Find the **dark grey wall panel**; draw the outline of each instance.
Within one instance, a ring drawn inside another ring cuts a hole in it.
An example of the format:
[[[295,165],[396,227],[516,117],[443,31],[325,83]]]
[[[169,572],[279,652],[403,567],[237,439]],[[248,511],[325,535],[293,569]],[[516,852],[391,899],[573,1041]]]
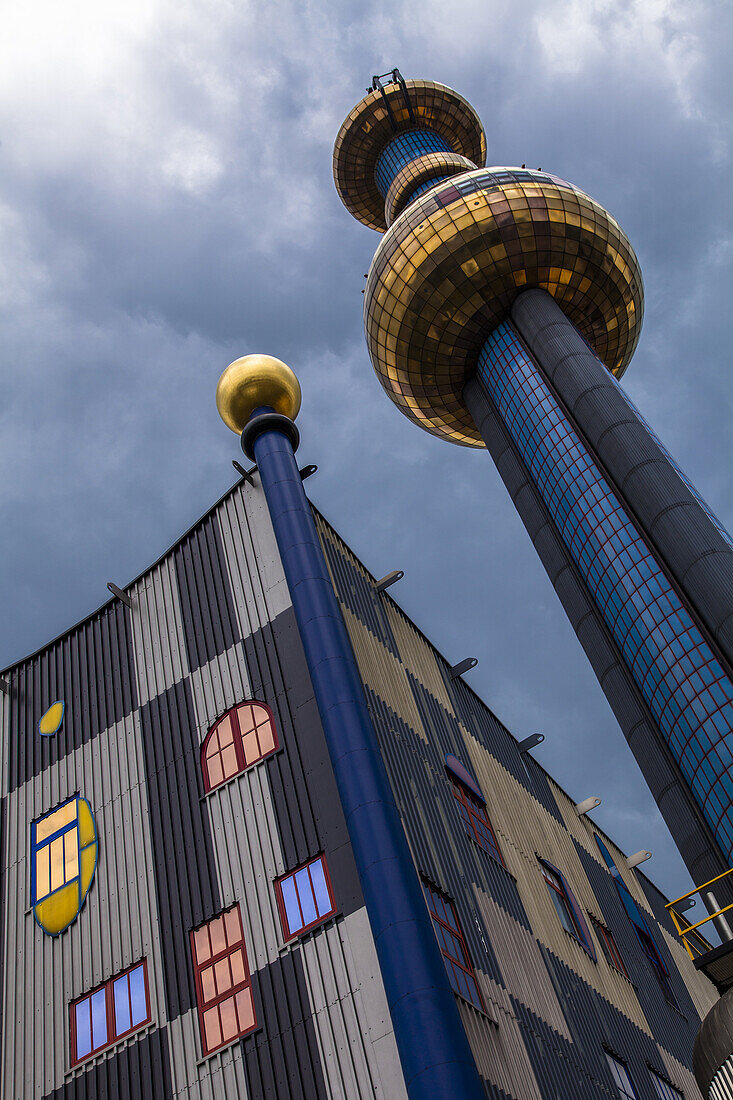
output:
[[[328,1095],[322,1068],[317,1038],[306,992],[307,986],[302,960],[297,952],[291,952],[253,975],[253,986],[258,1020],[263,1030],[241,1041],[245,1064],[249,1100],[319,1100]]]
[[[154,874],[164,969],[166,1016],[169,1021],[195,1006],[196,1002],[190,951],[189,932],[199,924],[211,918],[223,908],[219,892],[209,818],[201,797],[203,790],[200,774],[200,746],[189,682],[183,681],[150,701],[139,712],[145,758],[147,794],[153,843]]]
[[[173,1100],[173,1095],[167,1033],[165,1029],[156,1029],[144,1034],[129,1045],[113,1053],[104,1060],[89,1067],[84,1073],[71,1079],[63,1086],[46,1095],[42,1100],[133,1100]],[[19,1096],[16,1100],[25,1100]]]
[[[135,709],[137,700],[129,611],[119,600],[114,600],[89,619],[43,650],[24,661],[13,671],[10,704],[9,770],[8,789],[14,790],[52,764],[113,725]],[[54,737],[40,737],[37,732],[38,721],[50,704],[64,698],[66,706],[62,728]]]
[[[229,649],[240,636],[233,605],[231,590],[226,570],[218,522],[215,515],[208,515],[173,551],[179,591],[189,669],[193,671]]]
[[[597,455],[647,537],[658,550],[668,570],[688,598],[728,665],[729,675],[733,666],[733,546],[676,466],[619,385],[547,293],[533,289],[519,296],[512,307],[512,319],[587,442]]]

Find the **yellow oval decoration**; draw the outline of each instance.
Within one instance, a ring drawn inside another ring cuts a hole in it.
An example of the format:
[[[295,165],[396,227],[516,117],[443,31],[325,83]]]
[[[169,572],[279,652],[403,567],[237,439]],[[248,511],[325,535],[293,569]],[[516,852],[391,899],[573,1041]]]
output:
[[[64,715],[65,704],[63,700],[56,700],[43,715],[39,721],[38,726],[39,733],[43,736],[51,736],[57,733],[61,726]]]
[[[90,888],[95,872],[98,850],[98,842],[95,822],[89,803],[82,796],[75,796],[31,825],[31,878],[34,918],[46,934],[56,936],[66,929],[76,918]]]

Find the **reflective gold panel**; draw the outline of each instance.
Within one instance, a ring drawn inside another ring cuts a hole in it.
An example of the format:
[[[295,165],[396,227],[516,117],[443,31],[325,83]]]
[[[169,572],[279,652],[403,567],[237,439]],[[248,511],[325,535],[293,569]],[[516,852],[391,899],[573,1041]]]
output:
[[[462,388],[475,367],[479,350],[490,333],[507,315],[516,296],[524,289],[538,287],[549,292],[613,374],[622,376],[639,338],[643,309],[643,284],[635,252],[615,219],[581,191],[557,177],[537,171],[498,167],[467,172],[438,184],[413,201],[385,234],[372,263],[365,292],[364,321],[370,356],[382,386],[406,416],[431,433],[465,446],[484,446],[462,399]]]
[[[486,139],[481,121],[469,103],[456,92],[439,83],[419,80],[406,80],[404,87],[396,83],[388,84],[383,91],[373,90],[352,109],[342,126],[335,142],[333,158],[333,173],[337,190],[345,206],[360,222],[381,232],[386,229],[384,196],[378,189],[375,176],[378,157],[397,133],[417,128],[426,128],[440,135],[455,153],[482,167],[486,159]]]

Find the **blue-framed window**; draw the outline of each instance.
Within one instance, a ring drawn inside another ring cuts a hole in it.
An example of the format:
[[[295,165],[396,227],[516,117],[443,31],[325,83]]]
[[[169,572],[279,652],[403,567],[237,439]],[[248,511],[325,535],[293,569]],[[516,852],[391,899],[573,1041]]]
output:
[[[574,938],[592,959],[596,961],[596,954],[585,919],[572,891],[562,872],[544,859],[539,860],[542,873],[559,920],[564,929]]]
[[[618,1096],[630,1100],[638,1100],[638,1095],[634,1088],[628,1069],[625,1063],[607,1051],[605,1051],[606,1060],[617,1091]]]
[[[656,1093],[660,1100],[684,1100],[684,1094],[674,1086],[665,1078],[660,1075],[650,1067],[650,1074]]]
[[[621,901],[631,922],[643,951],[649,962],[666,1000],[675,1008],[680,1008],[671,985],[669,972],[660,954],[648,923],[634,899],[621,875],[609,850],[600,837],[595,834],[596,843],[613,878]]]

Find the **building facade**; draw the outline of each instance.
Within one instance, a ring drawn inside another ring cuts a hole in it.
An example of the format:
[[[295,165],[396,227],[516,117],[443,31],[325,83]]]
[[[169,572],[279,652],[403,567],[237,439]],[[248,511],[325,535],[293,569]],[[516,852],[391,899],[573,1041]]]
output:
[[[389,1098],[408,1095],[360,879],[263,486],[257,474],[239,483],[159,561],[99,611],[3,674],[9,690],[0,695],[2,722],[2,1058],[0,1092],[10,1098],[114,1097]],[[357,663],[373,729],[484,1094],[521,1100],[637,1096],[643,1100],[699,1096],[690,1068],[693,1038],[716,993],[689,960],[672,927],[661,894],[589,820],[437,652],[315,509],[320,544]]]

